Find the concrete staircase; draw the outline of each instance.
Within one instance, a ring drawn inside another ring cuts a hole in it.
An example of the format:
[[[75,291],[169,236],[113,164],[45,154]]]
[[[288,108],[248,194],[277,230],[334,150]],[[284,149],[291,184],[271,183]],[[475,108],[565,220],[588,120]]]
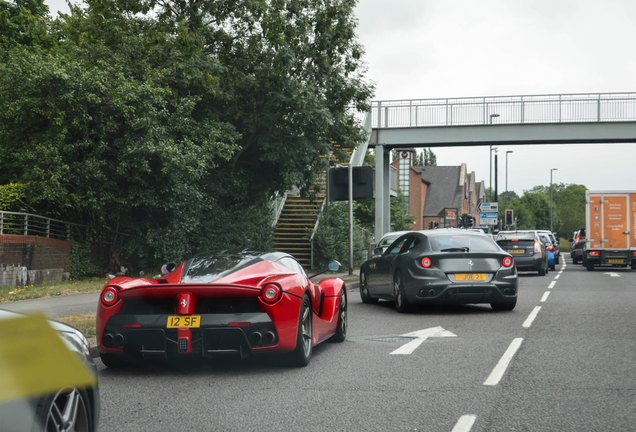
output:
[[[315,226],[319,218],[322,206],[326,199],[327,177],[327,170],[321,175],[316,177],[306,193],[299,195],[288,195],[274,231],[274,250],[288,253],[295,257],[305,269],[310,269],[312,265],[311,237]],[[335,156],[335,151],[330,157],[330,166],[339,163]],[[340,149],[340,145],[333,145],[336,150]],[[343,156],[350,157],[350,153]]]
[[[288,253],[295,257],[305,269],[311,269],[311,245],[310,238],[319,215],[324,199],[324,195],[317,195],[314,197],[308,197],[288,195],[274,231],[274,250]]]

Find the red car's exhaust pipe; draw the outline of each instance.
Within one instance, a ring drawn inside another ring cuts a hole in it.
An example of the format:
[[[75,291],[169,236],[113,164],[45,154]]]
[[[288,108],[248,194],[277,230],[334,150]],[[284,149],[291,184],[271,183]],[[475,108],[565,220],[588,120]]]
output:
[[[261,333],[257,331],[255,332],[253,332],[250,336],[250,342],[254,345],[259,345],[262,341],[263,337]]]
[[[124,342],[124,336],[121,334],[116,334],[113,338],[113,342],[114,346],[119,347],[123,346]]]
[[[263,339],[264,344],[269,345],[274,343],[276,338],[275,334],[271,331],[268,331],[264,334]]]

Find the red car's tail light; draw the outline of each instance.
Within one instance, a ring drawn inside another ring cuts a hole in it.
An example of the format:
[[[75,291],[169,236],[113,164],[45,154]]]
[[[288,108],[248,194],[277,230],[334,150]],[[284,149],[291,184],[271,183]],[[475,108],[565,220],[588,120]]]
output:
[[[426,268],[430,268],[432,265],[432,261],[430,257],[424,257],[421,259],[421,263],[422,267]]]
[[[102,303],[107,306],[111,306],[113,305],[119,300],[118,291],[115,287],[110,286],[108,287],[107,287],[102,291],[101,298]]]
[[[589,251],[588,254],[589,256],[593,256],[596,257],[600,256],[600,252],[599,251],[591,250],[593,251]]]
[[[265,303],[272,304],[276,302],[281,298],[282,294],[282,290],[278,285],[274,284],[267,284],[262,288],[261,293],[261,298]]]
[[[636,257],[636,251],[632,251],[632,256]]]
[[[513,261],[512,257],[507,256],[502,259],[502,266],[508,268],[512,266],[513,265]]]

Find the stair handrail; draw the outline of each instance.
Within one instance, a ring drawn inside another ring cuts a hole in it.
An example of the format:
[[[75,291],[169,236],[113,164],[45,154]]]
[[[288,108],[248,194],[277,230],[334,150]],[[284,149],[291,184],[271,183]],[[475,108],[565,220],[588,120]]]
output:
[[[371,112],[367,112],[364,116],[363,120],[361,124],[361,128],[364,132],[364,137],[357,147],[354,150],[350,158],[350,162],[353,167],[358,167],[363,165],[365,156],[367,152],[369,144],[371,140],[372,128],[372,121]]]
[[[311,267],[315,269],[314,254],[314,244],[313,240],[319,226],[320,219],[327,201],[327,198],[325,197],[322,202],[318,215],[317,215],[313,230],[309,240],[310,242],[310,257]]]
[[[274,216],[272,225],[274,228],[277,224],[287,199],[288,194],[287,190],[282,196],[278,196],[278,193],[276,193],[275,202],[274,212]]]

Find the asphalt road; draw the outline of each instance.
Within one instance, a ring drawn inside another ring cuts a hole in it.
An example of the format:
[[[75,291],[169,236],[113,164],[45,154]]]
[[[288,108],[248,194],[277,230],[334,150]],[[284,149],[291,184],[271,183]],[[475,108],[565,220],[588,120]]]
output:
[[[389,431],[623,431],[636,429],[636,338],[636,272],[617,269],[588,272],[579,265],[568,264],[544,277],[522,274],[519,303],[514,311],[494,313],[488,306],[422,308],[407,315],[398,314],[389,303],[362,305],[356,288],[350,292],[348,340],[341,344],[323,344],[316,349],[310,366],[298,370],[277,364],[276,359],[229,360],[164,367],[150,366],[140,370],[115,371],[105,368],[98,359],[102,406],[101,431],[166,430],[278,431],[282,430]],[[0,307],[23,312],[40,310],[52,317],[94,311],[99,294],[93,293],[4,304]],[[408,354],[390,354],[415,339],[401,335],[426,328],[432,333]]]
[[[493,312],[489,306],[423,308],[409,314],[398,314],[389,303],[362,305],[357,290],[349,292],[349,336],[343,344],[324,343],[316,349],[310,365],[305,368],[291,368],[277,364],[276,359],[229,360],[119,371],[108,369],[99,362],[102,408],[101,431],[300,431],[623,431],[636,430],[636,272],[619,270],[587,272],[582,266],[570,264],[544,276],[522,275],[519,302],[513,312]],[[390,354],[414,338],[400,336],[423,328],[436,330],[409,354]]]
[[[93,293],[77,294],[39,299],[26,300],[0,304],[0,308],[16,312],[26,313],[41,312],[51,318],[75,314],[79,314],[91,312],[96,312],[99,293]]]

